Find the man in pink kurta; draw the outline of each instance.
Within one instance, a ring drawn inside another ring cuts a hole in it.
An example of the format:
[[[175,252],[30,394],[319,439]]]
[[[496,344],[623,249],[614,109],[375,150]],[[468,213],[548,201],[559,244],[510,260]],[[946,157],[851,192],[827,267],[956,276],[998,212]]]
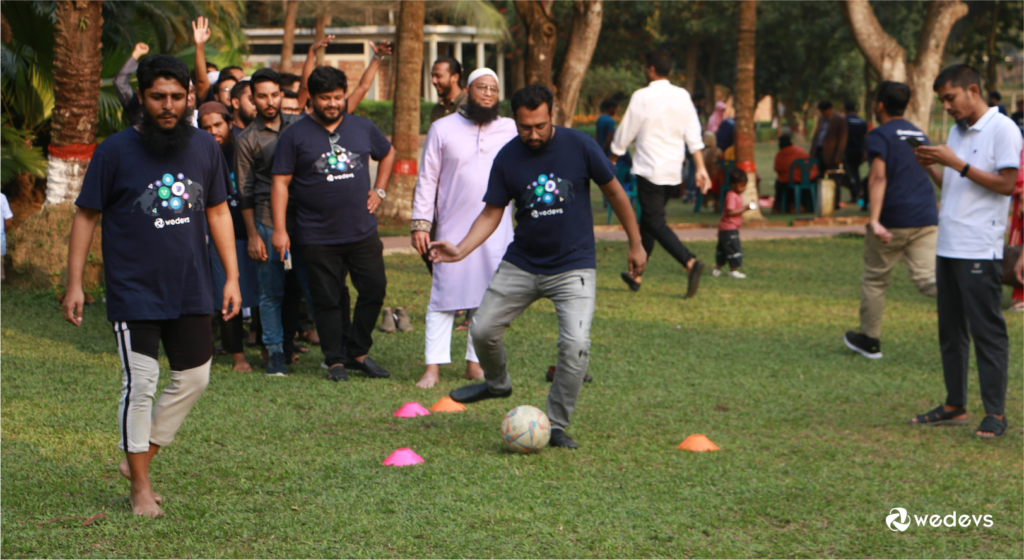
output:
[[[472,72],[467,81],[467,103],[456,113],[433,122],[427,136],[414,198],[412,220],[413,244],[422,255],[427,252],[435,219],[437,239],[459,239],[465,236],[484,207],[483,199],[494,158],[503,146],[518,135],[514,120],[497,116],[498,80],[493,71],[483,68]],[[431,294],[426,317],[426,371],[417,385],[427,389],[438,382],[440,364],[450,363],[451,332],[456,311],[477,308],[513,236],[511,205],[506,211],[496,232],[472,254],[460,262],[433,265]],[[467,378],[478,379],[484,377],[470,339],[467,344]]]

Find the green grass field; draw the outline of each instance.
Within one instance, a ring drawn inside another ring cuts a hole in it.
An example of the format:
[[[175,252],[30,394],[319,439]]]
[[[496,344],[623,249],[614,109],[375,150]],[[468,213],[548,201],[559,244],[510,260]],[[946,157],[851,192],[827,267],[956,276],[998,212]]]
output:
[[[164,519],[133,518],[127,501],[128,485],[118,473],[116,412],[120,381],[115,345],[101,304],[89,307],[80,331],[63,323],[52,295],[4,290],[2,341],[2,556],[11,557],[1014,557],[1024,556],[1022,317],[1007,314],[1011,343],[1007,436],[992,442],[971,437],[982,413],[976,377],[970,378],[969,427],[915,429],[904,422],[944,399],[934,302],[916,293],[904,268],[895,272],[888,296],[882,361],[869,361],[846,350],[840,336],[857,325],[862,242],[856,237],[745,243],[747,281],[705,277],[698,298],[684,301],[685,278],[662,250],[656,251],[640,294],[629,293],[617,278],[624,265],[625,245],[598,244],[599,285],[590,370],[596,381],[584,387],[569,433],[582,445],[576,453],[552,448],[528,457],[506,453],[497,434],[502,415],[517,404],[544,406],[547,390],[542,373],[556,360],[556,322],[550,302],[536,302],[506,334],[516,392],[511,399],[472,404],[467,412],[402,420],[390,413],[413,399],[428,407],[460,383],[461,362],[442,368],[442,384],[426,392],[413,386],[422,369],[422,326],[430,281],[418,256],[389,256],[389,305],[410,307],[417,332],[377,336],[374,357],[393,372],[393,378],[333,384],[323,379],[318,348],[287,379],[231,372],[229,358],[216,357],[210,386],[177,436],[154,460],[153,484],[166,498]],[[992,528],[916,527],[901,533],[888,530],[884,518],[894,506],[915,514],[992,515]],[[427,460],[414,468],[382,467],[381,461],[398,447],[411,447]],[[675,449],[691,433],[706,433],[722,450],[697,455]],[[82,520],[46,521],[101,513],[107,517],[84,528]],[[693,243],[698,254],[712,259],[712,244]],[[453,356],[463,356],[465,335],[457,332]]]

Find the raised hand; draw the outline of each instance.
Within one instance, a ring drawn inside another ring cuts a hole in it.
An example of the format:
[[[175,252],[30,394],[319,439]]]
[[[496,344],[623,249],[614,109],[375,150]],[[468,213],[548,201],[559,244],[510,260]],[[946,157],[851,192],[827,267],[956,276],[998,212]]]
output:
[[[140,42],[135,45],[133,50],[132,57],[137,60],[149,53],[149,47],[146,43]]]
[[[192,22],[193,35],[196,45],[203,45],[208,41],[211,35],[208,18],[200,17],[198,19]]]
[[[334,40],[335,36],[333,35],[327,35],[325,38],[315,42],[310,46],[310,52],[314,52],[319,49],[324,48]]]
[[[378,43],[370,42],[370,47],[373,52],[376,56],[381,57],[392,54],[392,50],[393,46],[392,42],[388,41],[382,41]]]

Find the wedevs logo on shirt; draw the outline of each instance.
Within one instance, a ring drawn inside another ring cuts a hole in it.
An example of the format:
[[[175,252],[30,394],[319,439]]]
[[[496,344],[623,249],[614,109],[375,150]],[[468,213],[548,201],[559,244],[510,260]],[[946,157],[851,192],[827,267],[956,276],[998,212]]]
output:
[[[185,217],[183,218],[171,219],[166,221],[160,218],[157,218],[154,223],[154,225],[157,229],[161,229],[167,226],[186,224],[190,223],[190,217]]]
[[[315,164],[316,172],[326,174],[326,180],[330,182],[354,178],[355,176],[354,172],[363,167],[361,155],[347,150],[343,147],[336,145],[332,145],[332,151],[322,154]]]
[[[972,526],[988,528],[992,527],[994,523],[991,515],[958,515],[955,511],[946,515],[909,515],[906,509],[899,507],[891,509],[886,517],[886,524],[891,531],[904,532],[913,525],[920,527],[931,527],[936,528],[941,527],[954,528],[958,526],[964,528]]]
[[[203,210],[203,186],[197,182],[191,180],[181,173],[174,174],[166,173],[156,181],[147,185],[133,204],[132,212],[140,211],[145,215],[154,216],[158,215],[163,211],[172,211],[175,215],[191,209],[198,211]]]
[[[573,185],[570,181],[557,177],[553,174],[540,174],[536,180],[527,186],[522,198],[523,207],[527,208],[548,207],[565,202],[570,202],[574,199]],[[556,210],[533,210],[530,215],[534,218],[562,213],[561,207]]]

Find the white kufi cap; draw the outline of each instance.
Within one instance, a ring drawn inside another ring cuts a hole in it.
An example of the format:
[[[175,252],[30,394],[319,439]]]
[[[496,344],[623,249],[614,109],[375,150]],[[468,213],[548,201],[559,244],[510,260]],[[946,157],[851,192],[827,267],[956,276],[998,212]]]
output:
[[[467,83],[467,88],[477,79],[484,76],[491,76],[499,83],[501,83],[496,73],[492,70],[488,68],[478,68],[471,73],[468,78]]]

